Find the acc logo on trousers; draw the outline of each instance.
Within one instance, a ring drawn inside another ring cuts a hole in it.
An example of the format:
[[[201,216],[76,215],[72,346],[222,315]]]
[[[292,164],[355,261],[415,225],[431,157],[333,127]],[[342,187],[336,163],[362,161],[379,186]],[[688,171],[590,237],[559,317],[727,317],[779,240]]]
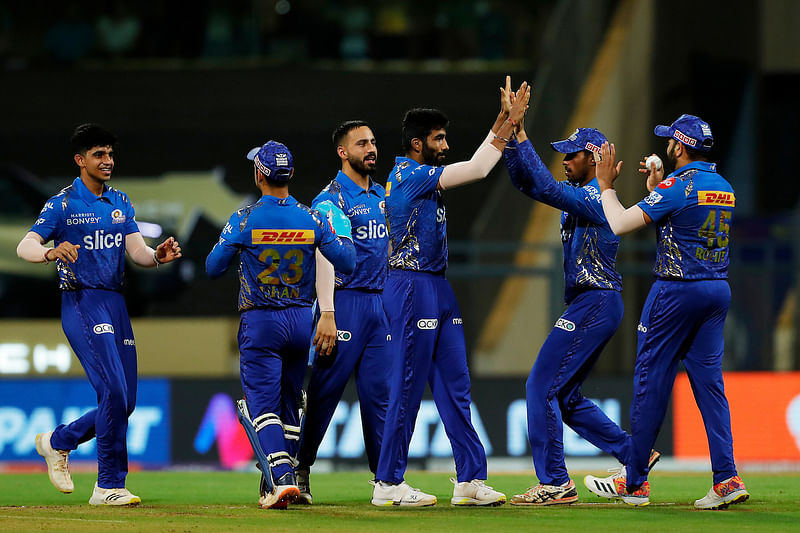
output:
[[[417,323],[417,328],[424,330],[432,330],[437,328],[438,324],[438,319],[420,319]]]
[[[93,328],[93,332],[98,335],[100,334],[109,333],[114,334],[114,329],[112,325],[107,323],[102,323],[100,324],[96,324]]]

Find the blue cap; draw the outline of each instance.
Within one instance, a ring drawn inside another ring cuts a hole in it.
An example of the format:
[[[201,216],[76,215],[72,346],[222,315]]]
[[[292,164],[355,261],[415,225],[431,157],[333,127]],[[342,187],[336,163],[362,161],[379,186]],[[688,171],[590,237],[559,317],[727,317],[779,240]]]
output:
[[[682,114],[671,126],[659,125],[654,128],[654,134],[660,137],[673,138],[687,146],[700,151],[709,151],[713,145],[713,136],[709,125],[697,116],[686,114]]]
[[[599,153],[603,143],[607,141],[606,137],[598,130],[593,128],[578,128],[567,139],[551,143],[554,150],[558,152],[567,154],[587,150],[592,152]]]
[[[284,144],[271,140],[261,146],[251,149],[247,154],[247,159],[252,160],[255,166],[263,175],[271,180],[278,181],[288,181],[292,176],[294,168],[292,154]]]

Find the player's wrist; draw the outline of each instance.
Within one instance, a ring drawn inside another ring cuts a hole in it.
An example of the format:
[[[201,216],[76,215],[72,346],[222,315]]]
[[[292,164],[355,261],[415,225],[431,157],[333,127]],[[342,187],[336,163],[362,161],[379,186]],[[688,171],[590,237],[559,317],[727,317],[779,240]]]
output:
[[[48,257],[49,252],[53,250],[53,248],[48,248],[44,250],[43,258],[45,263],[49,263],[53,260]]]
[[[164,262],[160,260],[159,259],[157,255],[157,251],[153,251],[153,258],[155,266],[157,267],[164,264]]]

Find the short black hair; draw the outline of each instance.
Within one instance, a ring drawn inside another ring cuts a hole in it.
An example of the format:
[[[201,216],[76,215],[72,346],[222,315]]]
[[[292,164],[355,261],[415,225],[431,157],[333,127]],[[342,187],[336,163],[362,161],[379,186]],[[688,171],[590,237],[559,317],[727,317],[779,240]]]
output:
[[[343,138],[352,130],[361,127],[367,127],[372,130],[371,126],[366,121],[360,120],[348,120],[338,125],[333,132],[332,139],[334,146],[339,146]]]
[[[115,146],[117,142],[117,137],[112,133],[100,125],[93,123],[86,123],[76,127],[70,139],[74,154],[83,154],[95,146]]]
[[[402,126],[402,150],[407,153],[411,151],[411,142],[415,137],[424,141],[433,130],[446,128],[449,123],[448,117],[441,111],[437,109],[427,108],[414,108],[407,111],[403,119]]]

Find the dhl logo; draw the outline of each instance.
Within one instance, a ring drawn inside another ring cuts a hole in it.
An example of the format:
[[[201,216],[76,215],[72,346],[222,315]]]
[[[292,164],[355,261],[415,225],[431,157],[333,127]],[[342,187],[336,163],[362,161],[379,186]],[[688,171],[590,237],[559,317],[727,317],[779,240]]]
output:
[[[251,234],[253,244],[314,244],[315,240],[315,234],[314,230],[304,229],[252,229]]]
[[[733,207],[735,206],[735,197],[732,192],[718,191],[698,191],[698,205],[711,205]]]

